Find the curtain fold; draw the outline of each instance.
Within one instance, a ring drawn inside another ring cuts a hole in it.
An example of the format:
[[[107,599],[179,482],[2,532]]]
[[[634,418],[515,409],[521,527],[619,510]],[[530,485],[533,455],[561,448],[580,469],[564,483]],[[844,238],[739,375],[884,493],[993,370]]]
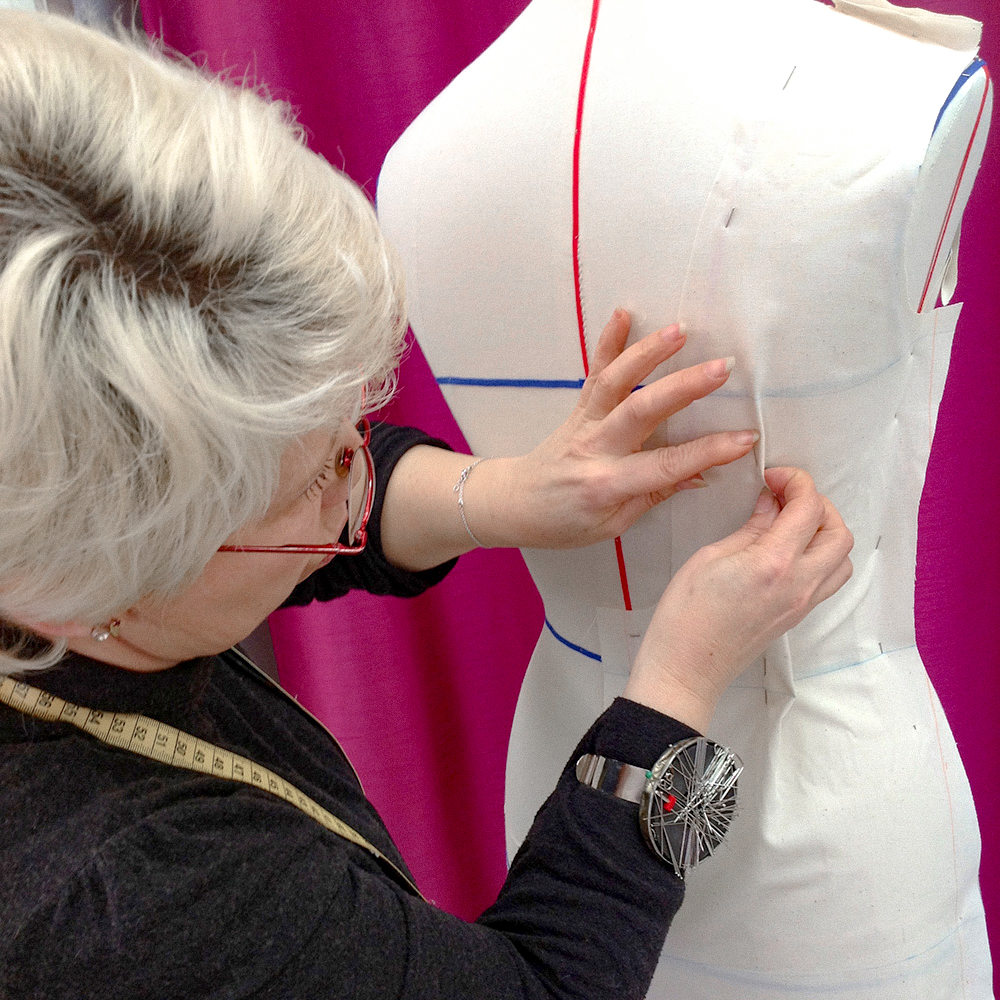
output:
[[[330,605],[280,611],[270,618],[282,682],[338,735],[427,895],[459,916],[473,917],[491,902],[504,877],[502,798],[507,736],[520,681],[543,619],[540,601],[516,552],[471,552],[441,586],[413,602],[352,595]],[[996,220],[1000,196],[1000,137],[995,133],[965,219],[957,300],[965,302],[934,443],[919,519],[916,616],[918,645],[947,712],[973,786],[983,834],[982,884],[994,942],[1000,939],[1000,800],[995,791],[1000,771],[1000,406],[1000,264]],[[318,0],[305,6],[277,0],[142,0],[143,24],[173,47],[239,79],[246,74],[297,108],[313,148],[372,193],[383,157],[400,133],[449,80],[494,40],[527,4],[527,0],[391,0],[361,5],[339,0]],[[403,364],[400,393],[385,415],[396,422],[416,424],[464,449],[465,444],[416,345]],[[1000,11],[993,0],[922,0],[925,8],[975,17],[985,23],[983,55],[1000,72]]]
[[[381,599],[354,593],[330,605],[280,611],[269,621],[282,683],[338,736],[411,867],[424,894],[451,912],[472,919],[493,900],[504,878],[503,783],[507,738],[521,679],[542,624],[542,605],[518,553],[508,551],[470,552],[442,585],[414,600]],[[313,148],[373,195],[384,154],[415,116],[466,65],[498,37],[527,4],[527,0],[447,0],[354,4],[341,0],[321,0],[305,5],[264,0],[143,0],[144,27],[177,50],[237,79],[249,78],[295,107]],[[392,422],[417,425],[464,451],[468,449],[415,343],[403,364],[398,395],[384,414]]]

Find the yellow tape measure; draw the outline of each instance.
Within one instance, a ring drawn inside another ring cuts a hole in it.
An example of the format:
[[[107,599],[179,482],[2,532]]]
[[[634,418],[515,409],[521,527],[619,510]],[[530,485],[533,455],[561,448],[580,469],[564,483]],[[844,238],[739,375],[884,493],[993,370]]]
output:
[[[43,721],[71,724],[106,744],[173,766],[243,783],[269,793],[290,803],[311,817],[326,829],[364,849],[389,868],[405,887],[423,898],[413,881],[381,851],[355,830],[283,778],[258,763],[151,718],[138,714],[96,710],[73,704],[24,682],[5,677],[0,682],[0,703]]]

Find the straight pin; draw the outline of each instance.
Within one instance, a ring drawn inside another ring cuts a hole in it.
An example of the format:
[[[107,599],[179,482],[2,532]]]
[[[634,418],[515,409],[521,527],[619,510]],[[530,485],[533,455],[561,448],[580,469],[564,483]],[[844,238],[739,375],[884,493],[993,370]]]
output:
[[[880,542],[882,536],[880,535],[876,543],[875,549],[877,550],[879,547]]]
[[[884,651],[881,642],[878,643],[879,646],[881,656],[882,655],[884,655]]]
[[[724,228],[728,228],[730,224],[735,213],[735,206],[731,212],[725,224]]]
[[[787,79],[785,84],[782,89],[784,91],[787,87],[791,80],[793,75],[797,68],[798,65],[794,66]]]

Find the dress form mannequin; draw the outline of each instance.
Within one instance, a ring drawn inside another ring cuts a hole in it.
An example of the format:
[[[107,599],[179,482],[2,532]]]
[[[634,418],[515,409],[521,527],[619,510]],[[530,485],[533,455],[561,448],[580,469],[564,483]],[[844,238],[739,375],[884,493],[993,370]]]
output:
[[[614,541],[568,552],[524,552],[548,619],[525,678],[510,741],[506,805],[509,852],[513,854],[585,726],[624,688],[631,657],[669,576],[694,550],[738,528],[754,504],[765,465],[806,467],[855,532],[855,578],[749,669],[720,705],[708,733],[744,758],[740,814],[718,854],[689,875],[686,901],[672,926],[650,997],[750,1000],[781,995],[901,998],[990,997],[990,963],[977,880],[979,841],[971,798],[955,745],[915,648],[912,610],[917,508],[959,306],[933,307],[953,289],[958,226],[985,143],[991,89],[964,21],[889,16],[890,30],[808,0],[602,0],[535,0],[513,26],[426,109],[388,155],[379,184],[379,216],[407,266],[412,327],[472,448],[480,455],[521,454],[569,415],[586,370],[586,354],[616,305],[632,311],[634,339],[678,318],[690,339],[670,368],[732,354],[738,364],[727,386],[670,421],[661,434],[676,442],[716,429],[757,427],[763,435],[754,455],[706,475],[711,489],[674,496]]]

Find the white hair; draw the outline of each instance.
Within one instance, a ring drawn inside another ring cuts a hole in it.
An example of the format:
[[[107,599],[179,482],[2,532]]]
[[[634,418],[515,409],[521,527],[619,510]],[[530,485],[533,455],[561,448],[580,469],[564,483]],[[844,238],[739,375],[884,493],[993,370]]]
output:
[[[370,410],[388,399],[405,329],[401,273],[379,231],[370,202],[354,184],[306,148],[288,107],[247,88],[229,85],[136,39],[112,38],[57,16],[0,10],[0,673],[51,665],[66,647],[43,642],[15,622],[106,622],[149,594],[170,595],[192,582],[227,535],[265,510],[275,487],[280,456],[291,441],[354,411],[364,385]]]

